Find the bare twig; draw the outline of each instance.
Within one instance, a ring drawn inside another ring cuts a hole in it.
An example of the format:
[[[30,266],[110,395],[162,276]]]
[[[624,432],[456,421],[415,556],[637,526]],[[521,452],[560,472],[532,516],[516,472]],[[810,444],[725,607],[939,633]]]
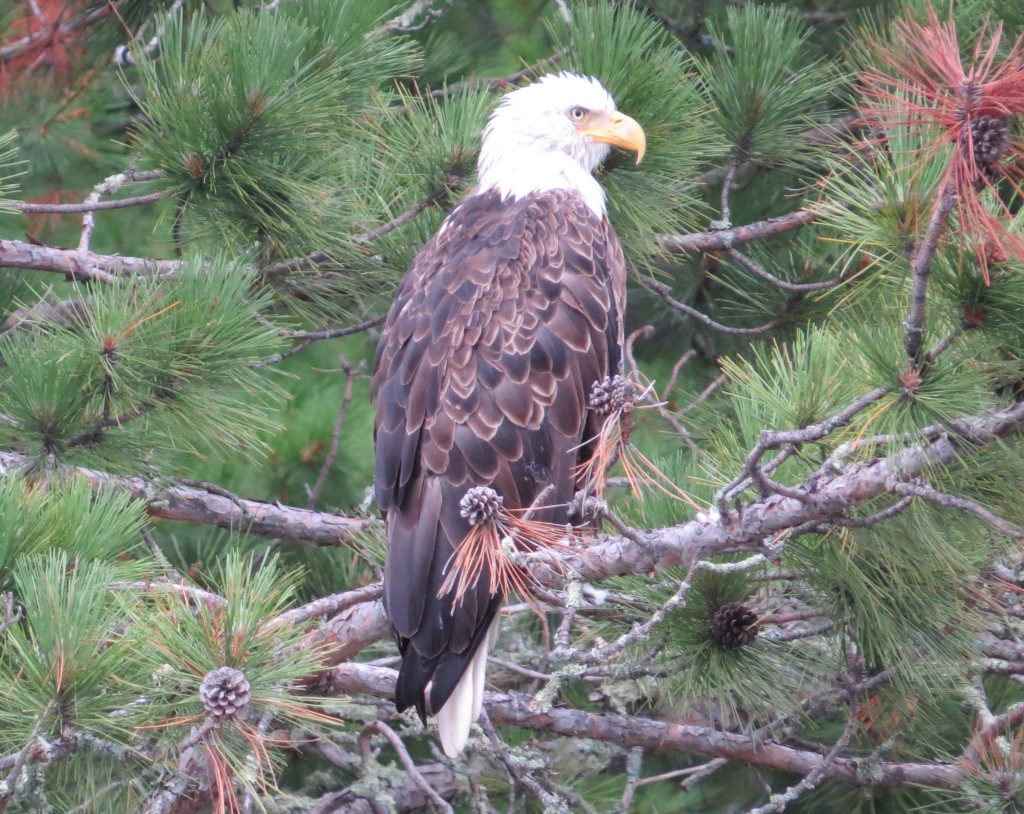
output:
[[[294,626],[325,615],[333,614],[360,603],[369,602],[378,599],[382,596],[383,590],[380,582],[349,590],[313,600],[301,606],[283,612],[266,622],[263,626],[265,630],[272,630],[279,627]]]
[[[680,417],[685,416],[706,400],[723,384],[728,380],[726,374],[721,374],[702,390],[694,400],[676,412]]]
[[[385,318],[383,315],[369,319],[359,324],[317,331],[302,331],[284,330],[280,331],[281,337],[312,341],[316,341],[344,337],[365,331],[371,328],[382,324]]]
[[[111,590],[137,591],[143,593],[156,592],[177,594],[196,605],[203,605],[213,608],[224,608],[228,602],[224,597],[196,586],[181,582],[176,582],[169,579],[160,579],[158,580],[122,581],[113,582],[109,586]]]
[[[87,201],[79,204],[57,204],[10,201],[0,202],[0,209],[7,209],[27,214],[79,214],[92,212],[125,208],[147,204],[160,200],[172,194],[171,190],[162,190],[142,195],[106,201],[96,200],[91,202]]]
[[[148,180],[154,177],[159,177],[162,173],[155,176],[151,173],[146,173],[143,179],[139,179],[135,171],[126,171],[108,177],[95,186],[91,193],[86,198],[84,204],[81,236],[78,248],[79,252],[89,252],[93,231],[95,226],[93,213],[99,203],[101,198],[115,193],[122,185],[140,180]],[[163,194],[169,194],[168,190]]]
[[[118,415],[114,416],[107,414],[102,415],[90,428],[68,439],[65,443],[65,447],[69,449],[98,442],[102,439],[108,429],[119,428],[144,415],[153,408],[153,404],[141,404],[133,407]]]
[[[918,248],[911,265],[912,275],[912,297],[910,310],[905,321],[906,332],[904,344],[907,355],[916,367],[920,361],[919,357],[923,341],[928,279],[931,272],[933,258],[950,213],[957,200],[955,185],[952,181],[948,181],[940,193],[935,205],[922,242]]]
[[[400,227],[428,208],[439,203],[439,196],[435,194],[422,199],[407,210],[386,223],[355,238],[355,242],[372,242]]]
[[[777,327],[780,323],[777,319],[756,327],[747,328],[727,326],[717,322],[698,310],[675,299],[669,286],[651,277],[644,275],[640,275],[640,279],[643,284],[657,293],[665,303],[675,310],[694,319],[707,327],[722,333],[747,336],[763,334]]]
[[[726,764],[728,761],[722,758],[718,758],[709,762],[685,768],[662,773],[648,777],[642,778],[638,781],[637,786],[642,786],[676,779],[684,777],[690,777],[699,773],[706,773],[721,766]]]
[[[366,724],[362,729],[359,736],[360,744],[365,743],[371,734],[375,732],[384,736],[391,745],[413,782],[420,788],[430,801],[434,808],[444,814],[454,814],[452,807],[444,800],[424,777],[412,759],[402,740],[394,730],[385,723],[378,720]]]
[[[747,255],[734,248],[727,249],[727,254],[749,270],[756,276],[768,282],[779,289],[792,293],[806,293],[831,289],[845,282],[846,278],[842,275],[825,281],[810,283],[791,283],[774,276],[761,265]]]
[[[724,179],[722,185],[720,199],[720,212],[721,218],[713,227],[714,231],[732,228],[731,217],[730,197],[733,185],[735,181],[737,168],[737,162],[732,160],[726,165]]]
[[[819,785],[824,780],[828,769],[847,748],[856,729],[857,719],[855,714],[851,714],[844,730],[835,744],[825,756],[821,764],[804,776],[801,781],[790,787],[780,794],[773,794],[765,805],[750,810],[747,814],[778,814],[803,794]]]
[[[0,636],[8,629],[19,622],[23,617],[23,608],[16,603],[13,592],[7,592],[3,598],[3,617],[0,621]]]
[[[860,517],[844,517],[836,520],[834,524],[849,528],[866,528],[872,526],[896,516],[908,508],[913,501],[913,497],[904,497],[887,508],[868,516]]]
[[[306,508],[311,510],[318,500],[332,468],[339,449],[340,439],[353,393],[353,386],[355,378],[365,370],[365,360],[361,361],[355,371],[343,356],[339,361],[346,378],[343,398],[340,407],[332,432],[331,442],[318,476],[316,483],[309,493]]]
[[[544,73],[550,68],[555,66],[562,58],[562,54],[555,54],[512,74],[500,77],[492,78],[471,79],[464,82],[453,83],[442,88],[430,90],[426,95],[436,99],[447,98],[464,91],[475,91],[484,90],[490,92],[508,89],[525,79],[532,79]]]
[[[692,349],[682,354],[674,364],[668,380],[662,392],[661,399],[664,403],[668,401],[677,383],[679,374],[682,368],[686,364],[697,355],[697,351]]]
[[[936,489],[921,482],[912,483],[908,482],[897,482],[892,485],[892,490],[897,493],[921,498],[936,504],[969,512],[990,525],[1000,533],[1019,541],[1024,539],[1024,531],[980,504],[964,497],[949,494]]]
[[[722,251],[750,241],[777,235],[812,224],[820,217],[820,213],[813,209],[803,209],[784,215],[744,225],[684,235],[659,235],[658,240],[663,250],[671,254],[681,254],[704,251]]]
[[[683,366],[696,355],[696,351],[691,350],[684,353],[674,365],[663,394],[660,399],[653,393],[653,386],[640,390],[640,397],[650,406],[657,410],[659,414],[680,437],[683,441],[697,457],[703,457],[703,452],[695,442],[690,433],[672,412],[667,409],[665,404]],[[634,344],[637,339],[647,339],[654,335],[654,326],[647,325],[635,330],[628,335],[624,343],[624,354],[627,368],[635,376],[637,381],[643,381],[642,374],[634,356]]]
[[[90,251],[54,248],[16,240],[0,240],[0,266],[60,273],[70,280],[118,283],[127,277],[138,275],[172,275],[179,272],[184,265],[183,261],[96,254]]]
[[[160,47],[160,42],[167,24],[181,8],[184,0],[176,0],[166,9],[157,23],[156,32],[142,48],[134,50],[128,45],[122,44],[116,47],[113,56],[114,64],[121,66],[135,66],[141,61],[148,59],[158,52]],[[136,45],[141,42],[147,25],[143,24],[131,40]]]
[[[759,468],[761,459],[767,451],[789,445],[794,448],[798,445],[819,440],[849,423],[859,412],[879,400],[888,392],[888,388],[880,387],[873,390],[853,402],[824,421],[799,430],[783,431],[763,431],[758,441],[748,455],[742,473],[716,494],[716,502],[723,515],[727,510],[727,501],[742,488],[749,478],[754,477],[754,470]],[[773,461],[776,465],[770,469],[766,467],[766,472],[771,472],[781,464],[781,455]]]
[[[60,24],[55,27],[47,26],[37,31],[13,41],[0,46],[0,62],[14,58],[42,44],[50,41],[54,37],[68,37],[78,30],[88,26],[106,17],[109,13],[109,8],[100,6]]]
[[[534,777],[530,769],[517,763],[512,757],[507,746],[501,739],[490,719],[487,712],[483,711],[478,722],[491,743],[493,754],[497,756],[504,765],[509,775],[514,781],[528,790],[547,808],[554,802],[553,810],[568,810],[564,805],[564,801],[559,800],[556,795],[541,785]],[[562,806],[558,807],[559,802]]]
[[[629,814],[635,793],[642,781],[641,776],[644,752],[641,747],[635,747],[629,750],[626,760],[626,773],[627,781],[623,790],[617,809],[617,814]]]
[[[413,204],[410,208],[381,226],[350,238],[353,244],[364,244],[372,242],[400,227],[431,206],[438,204],[444,195],[434,193]],[[333,262],[333,257],[321,251],[315,251],[305,256],[276,263],[263,269],[264,276],[270,278],[315,269],[320,266]],[[458,183],[453,182],[450,186],[450,191],[458,187]]]
[[[614,642],[594,647],[588,652],[581,652],[577,655],[579,660],[591,663],[600,663],[609,661],[625,649],[636,643],[648,639],[655,627],[665,620],[674,610],[685,605],[686,597],[691,586],[693,577],[699,565],[699,561],[695,559],[691,562],[686,575],[672,596],[644,622],[634,624],[630,631],[620,636]]]

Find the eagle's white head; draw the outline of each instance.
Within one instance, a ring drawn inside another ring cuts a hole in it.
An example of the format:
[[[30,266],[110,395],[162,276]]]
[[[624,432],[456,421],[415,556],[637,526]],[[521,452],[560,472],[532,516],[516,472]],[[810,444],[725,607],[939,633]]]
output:
[[[520,198],[532,193],[555,189],[566,189],[578,192],[600,218],[605,212],[604,192],[592,173],[607,156],[612,145],[637,152],[638,164],[647,146],[644,131],[635,120],[617,111],[613,98],[597,79],[569,73],[560,73],[546,76],[530,85],[510,92],[499,102],[486,127],[478,163],[480,191],[495,189],[505,196]]]

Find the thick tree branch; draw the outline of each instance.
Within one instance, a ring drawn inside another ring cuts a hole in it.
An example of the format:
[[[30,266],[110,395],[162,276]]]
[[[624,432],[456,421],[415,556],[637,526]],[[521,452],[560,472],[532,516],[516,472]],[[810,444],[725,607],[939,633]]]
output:
[[[805,524],[840,520],[846,511],[893,490],[893,484],[911,481],[934,467],[956,463],[975,448],[1024,431],[1024,402],[1010,407],[952,422],[944,434],[884,457],[845,465],[835,474],[818,474],[802,486],[810,499],[804,501],[775,494],[743,505],[742,511],[722,516],[714,507],[679,525],[640,532],[631,536],[601,536],[584,547],[558,553],[559,563],[549,563],[545,552],[529,555],[534,577],[543,585],[563,586],[565,569],[583,580],[598,580],[610,576],[641,572],[692,562],[693,558],[758,549],[765,539]],[[200,488],[157,485],[140,477],[121,477],[79,467],[68,472],[84,478],[97,489],[123,489],[144,502],[152,516],[240,530],[244,532],[324,545],[345,544],[355,534],[381,528],[378,520],[346,517],[253,500],[238,500]],[[0,452],[0,477],[29,470],[32,459],[20,453]],[[788,433],[776,433],[784,441]]]
[[[514,693],[486,692],[484,701],[490,720],[497,725],[512,725],[545,733],[614,743],[625,748],[640,747],[649,751],[673,751],[719,757],[802,775],[820,773],[822,779],[854,784],[864,781],[858,760],[849,758],[836,758],[771,742],[762,742],[743,734],[719,731],[713,728],[671,723],[645,718],[587,712],[557,707],[541,710],[530,696]],[[945,763],[871,762],[871,785],[876,788],[891,788],[909,785],[919,785],[945,789],[959,789],[964,777],[958,768]],[[389,669],[362,664],[343,664],[331,671],[332,687],[336,692],[365,694],[387,698],[393,695],[397,672]]]
[[[255,500],[233,499],[221,490],[215,492],[210,489],[179,485],[163,485],[138,477],[124,477],[79,467],[68,470],[68,474],[85,479],[97,490],[113,489],[127,492],[144,503],[150,516],[231,529],[245,533],[258,534],[322,545],[343,545],[349,543],[353,535],[368,532],[380,527],[379,521],[364,518],[346,517]],[[32,459],[18,453],[0,452],[0,477],[19,474],[31,468]]]
[[[136,275],[172,275],[180,271],[183,266],[183,261],[97,254],[87,250],[54,248],[16,240],[0,240],[0,267],[61,273],[70,280],[118,283],[124,278]]]

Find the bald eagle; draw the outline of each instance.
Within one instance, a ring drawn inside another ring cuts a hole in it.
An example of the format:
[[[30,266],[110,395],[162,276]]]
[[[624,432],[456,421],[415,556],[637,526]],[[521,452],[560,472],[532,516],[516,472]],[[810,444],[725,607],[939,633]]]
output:
[[[596,385],[620,371],[626,275],[622,248],[607,218],[604,191],[592,174],[615,145],[643,156],[647,139],[637,122],[617,110],[610,93],[595,79],[562,72],[506,94],[498,103],[485,129],[478,164],[478,184],[457,206],[415,258],[388,313],[377,350],[370,394],[375,400],[375,494],[388,528],[383,602],[402,656],[395,697],[398,712],[414,705],[425,723],[428,712],[436,716],[441,744],[450,757],[462,751],[481,708],[489,640],[508,584],[496,575],[501,552],[464,553],[480,543],[480,525],[491,520],[501,531],[491,544],[517,546],[517,532],[497,523],[498,514],[512,523],[532,506],[537,523],[565,524],[584,460],[600,426],[589,396]]]

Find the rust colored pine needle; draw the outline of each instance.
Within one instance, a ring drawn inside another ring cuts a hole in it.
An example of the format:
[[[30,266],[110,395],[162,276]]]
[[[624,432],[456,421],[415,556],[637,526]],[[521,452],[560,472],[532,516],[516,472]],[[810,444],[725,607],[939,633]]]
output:
[[[926,22],[904,21],[898,22],[892,49],[882,56],[882,68],[868,68],[861,76],[864,94],[863,114],[883,132],[889,127],[934,134],[920,155],[910,159],[921,163],[952,146],[947,171],[937,188],[953,190],[958,232],[973,249],[987,284],[989,267],[1013,257],[1024,260],[1024,238],[1013,225],[1013,216],[996,188],[1003,182],[1020,196],[1024,174],[1024,145],[1013,129],[1016,118],[1024,113],[1024,38],[1019,39],[1000,57],[1003,35],[1002,24],[986,25],[980,32],[968,62],[962,58],[954,21],[940,21],[932,6],[928,6]]]

